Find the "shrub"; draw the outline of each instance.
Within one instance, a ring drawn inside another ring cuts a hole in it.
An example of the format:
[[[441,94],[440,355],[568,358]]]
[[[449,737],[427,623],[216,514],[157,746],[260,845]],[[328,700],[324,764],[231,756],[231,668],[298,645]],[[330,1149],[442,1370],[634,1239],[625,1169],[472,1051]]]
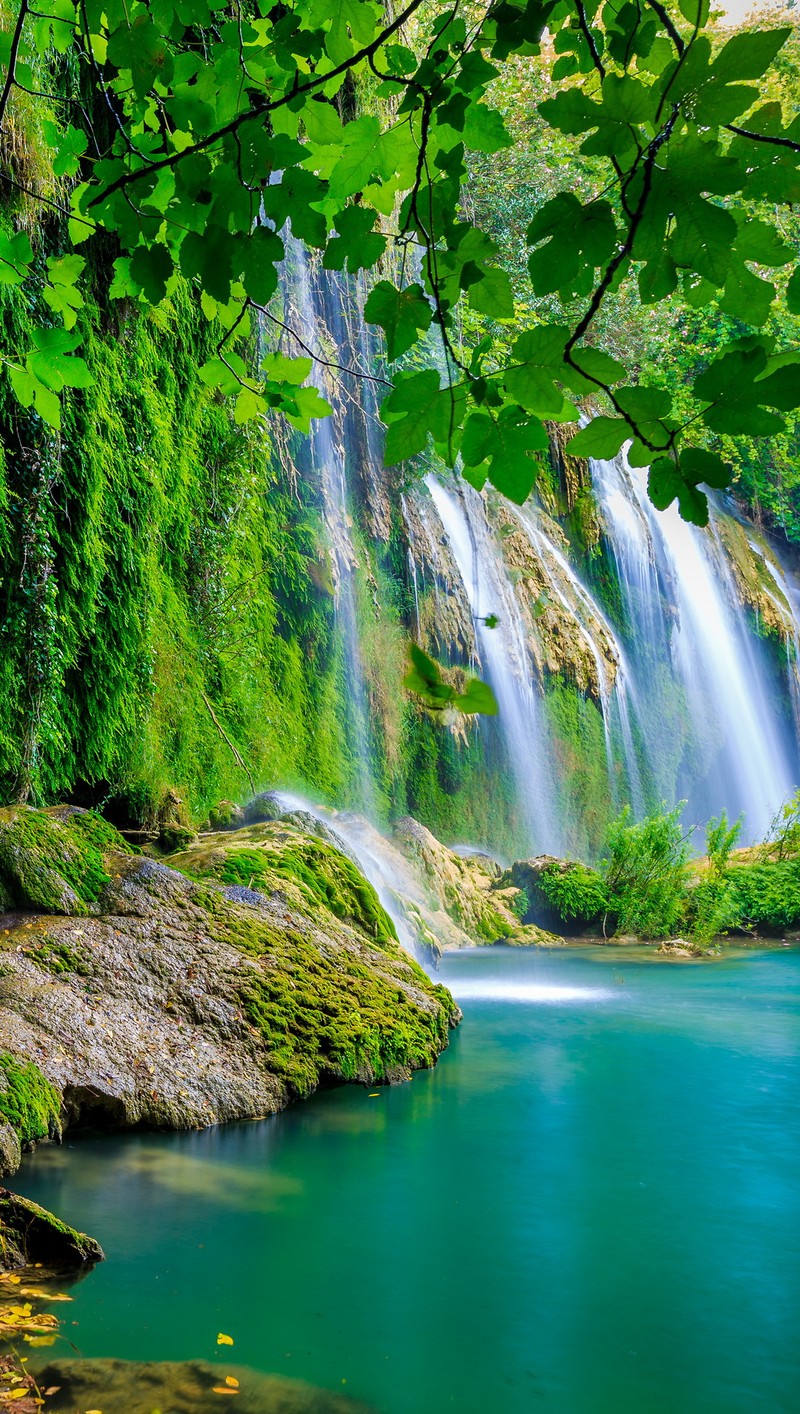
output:
[[[616,917],[616,931],[633,933],[645,937],[667,936],[673,933],[683,912],[686,895],[689,851],[689,834],[683,831],[680,818],[686,802],[681,802],[674,810],[653,813],[637,823],[631,823],[631,809],[627,805],[609,827],[606,839],[607,856],[602,865],[610,908]]]
[[[602,876],[595,870],[581,863],[576,863],[565,866],[554,865],[543,871],[539,879],[539,887],[550,905],[564,924],[573,923],[589,926],[598,922],[607,911],[609,906],[608,893]]]
[[[735,901],[737,920],[741,926],[756,928],[768,933],[781,933],[788,929],[800,926],[800,859],[767,862],[748,866],[738,866],[730,870],[730,884]]]

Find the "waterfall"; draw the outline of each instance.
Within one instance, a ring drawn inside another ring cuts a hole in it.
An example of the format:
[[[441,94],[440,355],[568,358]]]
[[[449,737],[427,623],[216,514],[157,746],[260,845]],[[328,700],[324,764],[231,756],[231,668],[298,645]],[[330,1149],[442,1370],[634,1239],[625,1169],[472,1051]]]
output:
[[[419,884],[399,851],[365,818],[318,805],[289,792],[275,791],[272,795],[281,812],[288,815],[298,812],[311,816],[320,823],[358,868],[374,889],[382,906],[393,922],[400,944],[408,953],[427,965],[436,965],[436,956],[432,953],[431,938],[422,934],[418,909],[415,905],[419,899]]]
[[[576,633],[585,643],[594,663],[603,724],[609,786],[613,805],[621,804],[617,784],[615,740],[614,728],[616,724],[622,752],[628,789],[635,812],[642,813],[644,796],[633,733],[633,684],[632,675],[623,647],[611,624],[566,557],[541,525],[534,504],[529,501],[522,507],[513,507],[513,512],[539,559],[552,593],[574,624]],[[606,653],[614,665],[613,679],[609,672]]]
[[[372,733],[368,692],[359,639],[355,579],[359,560],[353,537],[349,504],[348,461],[353,462],[357,437],[352,403],[331,369],[321,359],[313,364],[310,380],[333,405],[334,415],[313,421],[309,440],[312,467],[319,479],[333,572],[335,613],[343,648],[350,734],[356,769],[356,806],[370,816],[376,815],[376,794],[372,771]],[[284,298],[292,308],[294,325],[303,342],[314,354],[321,355],[321,337],[327,335],[334,352],[330,362],[341,363],[347,358],[348,342],[342,309],[351,293],[328,271],[316,280],[305,245],[290,235],[286,239],[287,255],[282,274]]]
[[[431,473],[424,479],[444,529],[470,606],[482,668],[495,693],[499,710],[499,721],[516,787],[521,815],[525,823],[531,848],[554,851],[563,848],[563,832],[554,807],[554,793],[546,726],[528,652],[526,636],[515,592],[506,572],[501,553],[494,540],[482,497],[465,484],[446,486]]]
[[[621,587],[635,672],[641,681],[637,699],[650,705],[644,729],[655,785],[666,798],[676,795],[658,765],[667,735],[675,732],[675,721],[660,709],[659,673],[670,669],[681,694],[685,718],[683,743],[678,742],[677,792],[686,795],[695,818],[701,822],[725,808],[731,817],[744,815],[746,839],[760,839],[793,787],[793,777],[764,653],[749,633],[737,597],[714,506],[710,527],[703,531],[681,520],[676,505],[660,514],[648,499],[643,473],[632,471],[623,454],[612,462],[592,462],[591,469]]]

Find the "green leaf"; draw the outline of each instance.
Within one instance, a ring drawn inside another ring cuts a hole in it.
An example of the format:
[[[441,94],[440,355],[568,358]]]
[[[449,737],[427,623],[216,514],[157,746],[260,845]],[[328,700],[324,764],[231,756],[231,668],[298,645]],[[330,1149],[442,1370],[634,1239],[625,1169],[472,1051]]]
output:
[[[510,277],[505,271],[496,266],[488,266],[483,269],[478,280],[469,285],[467,302],[472,309],[499,320],[514,318],[514,297]]]
[[[512,139],[499,112],[485,104],[472,102],[467,109],[463,132],[464,143],[467,148],[488,153],[494,153],[512,145]]]
[[[727,277],[723,294],[719,301],[719,308],[731,317],[756,327],[763,325],[769,316],[776,289],[772,283],[755,275],[743,266],[732,268]]]
[[[149,246],[137,246],[131,255],[128,268],[129,279],[151,305],[158,304],[165,296],[168,282],[173,273],[173,264],[171,256],[166,247],[160,244]]]
[[[566,325],[544,325],[523,333],[513,345],[512,362],[521,366],[511,368],[504,378],[504,386],[509,395],[525,408],[541,417],[558,416],[563,406],[564,398],[555,381],[563,372],[563,353],[570,332]]]
[[[382,328],[385,334],[388,360],[394,361],[416,344],[420,332],[428,330],[432,321],[432,309],[420,285],[413,284],[400,291],[390,282],[384,280],[378,282],[371,291],[364,308],[365,320]]]
[[[786,294],[786,301],[789,312],[795,315],[800,315],[800,266],[797,266],[790,277],[787,285]]]
[[[647,386],[634,386],[615,389],[615,400],[622,410],[638,423],[655,421],[669,416],[672,406],[672,397],[665,389]]]
[[[22,284],[28,273],[27,267],[33,259],[33,252],[27,232],[20,231],[11,236],[0,231],[0,284]]]
[[[300,387],[292,394],[293,410],[288,405],[284,405],[284,411],[288,421],[300,431],[306,433],[310,431],[311,421],[329,416],[333,409],[314,386]]]
[[[379,162],[378,142],[380,137],[380,121],[372,115],[365,115],[345,125],[343,144],[343,149],[329,176],[329,192],[332,198],[341,199],[354,195],[368,184]]]
[[[685,479],[696,485],[702,483],[716,489],[725,489],[730,485],[733,469],[731,465],[724,462],[720,456],[703,448],[695,447],[684,447],[680,454],[680,467]]]
[[[54,176],[73,176],[79,171],[80,159],[88,149],[88,137],[86,133],[69,125],[62,132],[54,123],[44,119],[42,126],[46,139],[55,152],[52,167]]]
[[[190,278],[197,277],[203,287],[214,299],[226,304],[230,298],[230,290],[233,268],[234,242],[228,231],[220,226],[209,225],[202,234],[190,231],[183,241],[180,250],[180,263],[183,274]]]
[[[486,462],[486,473],[494,486],[515,503],[522,504],[530,495],[536,480],[537,466],[530,456],[530,452],[548,449],[549,440],[542,423],[519,408],[511,405],[504,407],[495,418],[485,412],[474,412],[466,419],[461,445],[461,452],[465,467],[482,467]]]
[[[464,693],[453,697],[453,703],[462,713],[469,714],[498,715],[498,705],[491,686],[487,683],[475,678],[471,678],[467,681]]]
[[[669,458],[661,458],[652,463],[648,479],[648,493],[657,509],[664,510],[677,498],[682,519],[701,526],[708,524],[708,510],[706,497],[692,485],[687,484],[676,463]]]
[[[427,444],[428,436],[432,435],[435,441],[442,442],[447,438],[450,424],[451,400],[448,390],[440,388],[439,372],[429,369],[415,373],[397,375],[394,389],[383,402],[381,410],[382,416],[388,423],[385,447],[385,461],[387,465],[393,465],[422,451]]]
[[[781,238],[774,226],[754,218],[747,218],[740,228],[735,247],[738,255],[744,260],[752,261],[765,266],[775,268],[788,264],[793,258],[794,252],[792,246]]]
[[[625,442],[631,437],[631,430],[626,420],[607,416],[596,416],[567,443],[566,451],[573,456],[601,460],[612,460],[620,451]]]
[[[266,305],[277,288],[278,280],[277,266],[282,260],[285,254],[283,242],[276,233],[263,226],[257,226],[239,247],[242,270],[242,279],[247,295],[258,304]]]
[[[762,77],[792,32],[791,26],[768,31],[753,31],[737,34],[727,41],[713,63],[713,73],[728,83],[733,80],[754,80]]]
[[[386,238],[378,231],[374,230],[375,212],[367,206],[349,206],[335,217],[334,224],[338,236],[328,243],[323,260],[324,268],[340,270],[346,267],[351,274],[375,265],[386,249]]]

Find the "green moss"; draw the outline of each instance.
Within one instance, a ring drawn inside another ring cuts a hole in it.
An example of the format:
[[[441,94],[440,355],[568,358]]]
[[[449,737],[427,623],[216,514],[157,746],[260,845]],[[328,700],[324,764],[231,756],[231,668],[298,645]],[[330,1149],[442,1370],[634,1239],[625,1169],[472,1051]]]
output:
[[[28,1143],[60,1134],[60,1098],[56,1090],[33,1063],[21,1063],[9,1054],[0,1054],[0,1116],[14,1128],[22,1144]]]
[[[211,876],[228,885],[238,885],[266,892],[280,888],[282,880],[290,880],[299,886],[311,905],[325,907],[336,917],[353,923],[381,945],[397,940],[394,925],[380,903],[375,891],[349,858],[326,842],[301,836],[291,836],[284,830],[278,830],[268,847],[256,848],[242,847],[226,849],[222,860],[216,852],[205,867],[195,865],[191,870],[193,877]],[[189,855],[184,863],[192,864]]]
[[[24,807],[0,811],[0,878],[7,892],[19,907],[47,912],[81,913],[96,900],[109,879],[102,855],[84,828],[74,823],[76,815],[59,822],[43,812]]]
[[[84,950],[73,946],[69,942],[52,937],[45,933],[32,938],[26,944],[24,948],[25,954],[41,969],[54,975],[73,974],[84,976],[91,976],[92,968]]]
[[[385,1080],[398,1071],[431,1066],[446,1043],[453,1005],[444,988],[431,988],[432,1010],[424,1010],[408,996],[400,982],[381,977],[351,954],[343,953],[333,970],[312,943],[297,935],[285,935],[288,948],[282,943],[279,956],[272,955],[260,976],[245,988],[243,995],[248,1016],[270,1042],[269,1062],[301,1095],[309,1093],[326,1075],[343,1079]],[[422,978],[413,976],[408,980],[420,982]]]

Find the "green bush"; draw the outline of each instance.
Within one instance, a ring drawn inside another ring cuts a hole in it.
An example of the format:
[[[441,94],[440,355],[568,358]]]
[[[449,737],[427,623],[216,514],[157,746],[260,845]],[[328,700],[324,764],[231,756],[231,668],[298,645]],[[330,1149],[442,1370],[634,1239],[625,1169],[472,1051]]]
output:
[[[688,878],[689,836],[682,830],[681,817],[685,802],[681,802],[674,810],[656,812],[632,824],[630,807],[626,806],[609,827],[606,839],[607,856],[602,865],[609,901],[609,908],[616,916],[616,931],[646,937],[668,936],[674,932],[684,912]]]
[[[767,862],[731,868],[729,875],[739,926],[754,928],[767,933],[779,933],[800,926],[800,859]]]
[[[539,888],[562,923],[590,926],[598,922],[608,910],[609,900],[605,882],[597,871],[581,863],[576,863],[565,866],[554,865],[543,871],[539,879]]]

